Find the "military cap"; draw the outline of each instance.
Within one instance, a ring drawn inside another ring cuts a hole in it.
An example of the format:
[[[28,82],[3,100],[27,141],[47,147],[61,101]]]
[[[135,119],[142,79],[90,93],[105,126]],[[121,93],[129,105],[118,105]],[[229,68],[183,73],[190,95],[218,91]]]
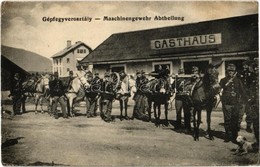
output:
[[[184,69],[182,68],[181,67],[178,71],[178,74],[183,74],[184,73]]]
[[[245,65],[250,65],[250,61],[249,60],[245,60],[245,62],[244,60],[242,64]]]
[[[109,72],[105,72],[104,75],[104,77],[110,77],[110,73]]]
[[[230,64],[227,66],[227,70],[230,71],[235,71],[236,70],[236,66],[234,64]]]
[[[20,77],[19,73],[15,73],[14,77]]]
[[[197,66],[192,66],[192,72],[196,72],[200,70],[199,69]]]
[[[140,70],[136,70],[136,74],[141,74],[141,71]]]
[[[98,73],[97,71],[95,74],[96,76],[100,74]]]
[[[141,74],[145,74],[146,73],[142,70],[141,69]]]
[[[58,72],[54,72],[53,76],[54,74],[54,76],[58,76]]]

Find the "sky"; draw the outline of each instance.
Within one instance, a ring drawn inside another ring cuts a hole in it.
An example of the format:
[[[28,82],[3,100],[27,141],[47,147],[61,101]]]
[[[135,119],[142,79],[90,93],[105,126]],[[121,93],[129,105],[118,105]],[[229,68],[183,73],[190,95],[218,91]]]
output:
[[[1,44],[34,52],[48,58],[66,47],[67,40],[71,40],[74,43],[80,40],[93,49],[94,49],[111,35],[116,33],[140,30],[185,24],[203,21],[232,17],[258,13],[258,5],[257,1],[202,1],[198,2],[194,1],[187,2],[181,1],[116,1],[79,1],[77,2],[73,1],[57,2],[51,1],[43,2],[39,1],[17,2],[2,2],[1,11]],[[104,16],[115,17],[115,16],[134,17],[140,17],[147,16],[152,18],[151,21],[103,21]],[[85,17],[92,18],[91,22],[85,21],[50,22],[43,19],[44,17],[57,18]],[[183,21],[177,20],[157,21],[152,19],[156,16],[167,16],[184,17]],[[94,18],[99,18],[102,20],[94,20]]]

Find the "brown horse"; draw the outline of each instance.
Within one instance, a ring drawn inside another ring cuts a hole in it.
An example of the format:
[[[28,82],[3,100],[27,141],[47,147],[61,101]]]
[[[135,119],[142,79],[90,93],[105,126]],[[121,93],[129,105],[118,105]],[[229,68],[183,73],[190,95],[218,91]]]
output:
[[[155,122],[156,127],[160,127],[161,106],[162,105],[164,105],[165,113],[165,125],[167,126],[169,125],[168,118],[168,108],[171,92],[169,83],[165,79],[161,78],[159,79],[154,79],[149,82],[150,93],[147,95],[148,99],[149,110],[148,108],[149,119],[151,119],[151,114],[152,102],[153,104],[153,108],[154,112]]]
[[[199,138],[199,129],[201,121],[201,112],[204,108],[205,109],[207,113],[207,135],[206,137],[211,140],[215,140],[214,139],[211,129],[211,113],[216,103],[216,97],[215,97],[220,91],[220,87],[218,83],[218,72],[215,70],[207,70],[207,71],[203,77],[198,79],[194,84],[192,89],[191,96],[192,101],[193,105],[193,118],[194,132],[193,136],[195,141],[200,139]],[[196,118],[197,115],[197,120]]]

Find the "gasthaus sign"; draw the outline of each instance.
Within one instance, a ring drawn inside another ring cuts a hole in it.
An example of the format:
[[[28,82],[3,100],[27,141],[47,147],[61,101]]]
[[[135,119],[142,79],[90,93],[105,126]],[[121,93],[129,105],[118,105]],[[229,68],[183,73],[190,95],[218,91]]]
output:
[[[218,33],[214,34],[210,34],[193,36],[181,37],[165,39],[161,39],[151,40],[151,48],[154,49],[166,49],[175,48],[186,47],[201,46],[210,45],[221,44],[221,33]]]

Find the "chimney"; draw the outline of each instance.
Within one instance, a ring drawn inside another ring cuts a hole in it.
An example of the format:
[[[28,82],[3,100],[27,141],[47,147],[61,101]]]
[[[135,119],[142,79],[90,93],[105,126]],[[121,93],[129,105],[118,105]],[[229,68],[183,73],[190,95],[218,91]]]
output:
[[[67,47],[70,47],[71,45],[71,40],[67,40]]]

